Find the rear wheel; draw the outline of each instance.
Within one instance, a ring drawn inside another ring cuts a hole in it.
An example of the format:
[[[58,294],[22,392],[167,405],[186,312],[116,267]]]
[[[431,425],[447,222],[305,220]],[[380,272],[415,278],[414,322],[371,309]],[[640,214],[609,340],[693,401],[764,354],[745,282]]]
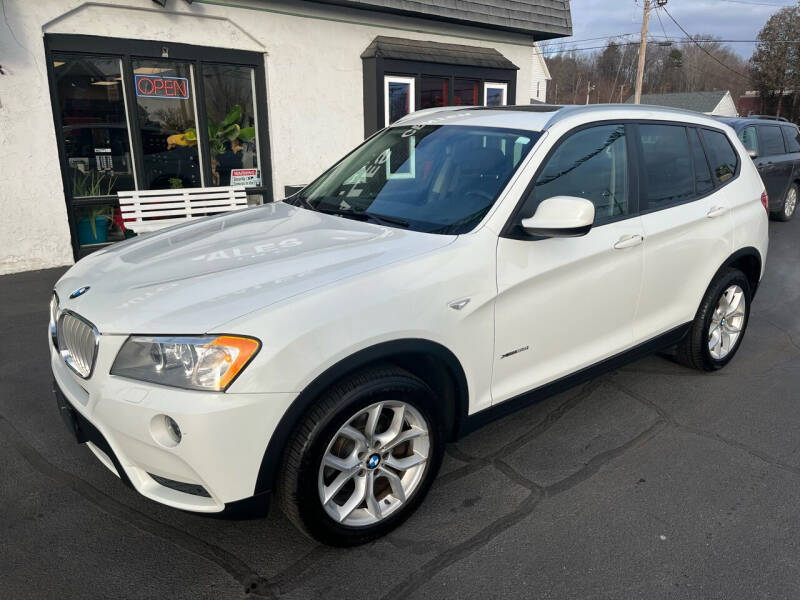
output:
[[[718,275],[709,287],[688,333],[677,349],[676,358],[680,363],[693,368],[710,371],[721,368],[729,362],[738,350],[745,332],[749,317],[751,295],[749,281],[743,273],[736,269],[730,269]]]
[[[392,367],[382,367],[367,370],[337,385],[324,395],[308,414],[290,442],[285,456],[279,490],[280,503],[287,516],[301,531],[323,543],[340,546],[350,546],[364,543],[387,533],[406,519],[422,501],[436,475],[443,456],[444,439],[433,393],[422,381],[406,371]]]
[[[791,184],[786,192],[783,204],[780,210],[774,213],[774,219],[782,221],[788,221],[793,217],[796,211],[798,200],[798,186],[795,184]]]

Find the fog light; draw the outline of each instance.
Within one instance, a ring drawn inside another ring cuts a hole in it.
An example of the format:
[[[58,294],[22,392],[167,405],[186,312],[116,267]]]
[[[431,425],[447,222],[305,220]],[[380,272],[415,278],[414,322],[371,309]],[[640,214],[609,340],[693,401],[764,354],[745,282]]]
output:
[[[161,445],[170,448],[176,447],[182,441],[182,432],[177,422],[167,415],[161,414],[153,417],[150,424],[150,428],[151,434],[154,440]]]

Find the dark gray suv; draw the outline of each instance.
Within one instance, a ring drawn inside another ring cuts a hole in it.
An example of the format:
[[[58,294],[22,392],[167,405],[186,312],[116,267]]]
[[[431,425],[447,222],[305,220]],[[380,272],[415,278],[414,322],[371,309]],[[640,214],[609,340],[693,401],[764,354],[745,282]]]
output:
[[[720,119],[734,129],[753,160],[761,176],[769,198],[769,213],[774,220],[788,221],[794,215],[797,205],[800,180],[800,132],[797,126],[783,118],[754,115],[747,118],[726,118]]]

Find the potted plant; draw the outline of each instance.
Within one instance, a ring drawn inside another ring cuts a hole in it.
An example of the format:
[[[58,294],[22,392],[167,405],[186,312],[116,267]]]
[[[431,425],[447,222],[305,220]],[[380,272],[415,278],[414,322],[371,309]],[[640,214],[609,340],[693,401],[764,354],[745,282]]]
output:
[[[108,205],[102,205],[100,206],[90,206],[78,208],[76,212],[77,218],[77,229],[79,244],[83,245],[107,242],[109,226],[113,217],[113,207]]]

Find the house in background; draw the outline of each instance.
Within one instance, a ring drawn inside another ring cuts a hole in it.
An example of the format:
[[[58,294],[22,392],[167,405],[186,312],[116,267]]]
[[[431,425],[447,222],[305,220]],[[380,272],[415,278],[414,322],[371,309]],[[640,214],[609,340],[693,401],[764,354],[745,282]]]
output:
[[[531,84],[530,99],[531,103],[545,103],[548,83],[552,79],[545,60],[538,43],[534,42],[533,47],[533,55],[531,67]]]
[[[714,116],[737,117],[738,113],[735,103],[729,91],[725,90],[712,91],[654,94],[642,94],[641,99],[641,104],[668,107],[694,111]],[[635,100],[632,95],[626,102],[630,104]]]
[[[0,35],[0,162],[8,167],[0,192],[0,274],[68,264],[126,234],[124,220],[117,210],[119,192],[245,186],[250,205],[281,199],[292,186],[310,182],[368,135],[413,111],[434,106],[528,104],[532,96],[544,98],[544,85],[532,83],[533,72],[547,71],[533,51],[535,41],[572,35],[569,0],[488,0],[482,3],[447,0],[238,0],[111,0],[103,2],[4,0],[5,24],[14,35]],[[117,222],[113,228],[103,227],[111,215]]]

